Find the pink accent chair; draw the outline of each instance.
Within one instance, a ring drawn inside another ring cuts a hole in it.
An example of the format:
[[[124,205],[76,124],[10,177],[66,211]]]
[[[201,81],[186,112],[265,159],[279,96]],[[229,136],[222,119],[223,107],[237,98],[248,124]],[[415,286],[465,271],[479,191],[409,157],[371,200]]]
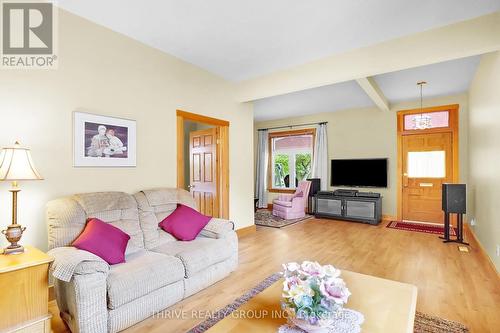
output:
[[[305,217],[305,211],[308,200],[308,197],[311,185],[311,181],[300,181],[296,190],[294,194],[281,194],[277,199],[273,200],[273,215],[285,219],[293,219]]]

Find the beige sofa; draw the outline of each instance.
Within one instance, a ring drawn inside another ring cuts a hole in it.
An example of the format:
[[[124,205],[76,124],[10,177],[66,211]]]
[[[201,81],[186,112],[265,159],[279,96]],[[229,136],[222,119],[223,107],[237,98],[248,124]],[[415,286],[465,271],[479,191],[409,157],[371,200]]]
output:
[[[160,311],[224,278],[238,266],[238,241],[232,221],[213,218],[194,241],[186,242],[179,241],[158,227],[158,223],[171,213],[179,202],[195,208],[195,203],[187,191],[175,189],[155,189],[142,191],[132,195],[120,192],[110,192],[79,194],[49,202],[47,208],[49,252],[56,259],[51,268],[58,306],[62,317],[73,333],[79,332],[84,333],[118,332]],[[110,265],[93,254],[69,246],[82,230],[88,217],[96,217],[119,228],[131,236],[126,251],[126,263]]]

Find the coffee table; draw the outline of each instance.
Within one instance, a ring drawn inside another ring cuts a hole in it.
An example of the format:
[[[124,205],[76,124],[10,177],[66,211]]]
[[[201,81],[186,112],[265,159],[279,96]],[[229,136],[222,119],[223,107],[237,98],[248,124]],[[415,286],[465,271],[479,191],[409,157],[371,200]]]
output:
[[[413,333],[413,328],[416,308],[417,294],[417,288],[413,285],[348,271],[342,271],[342,277],[345,281],[352,294],[346,307],[360,312],[366,317],[362,327],[362,332],[379,333]],[[227,332],[241,333],[245,332],[276,333],[279,327],[286,323],[286,319],[276,315],[280,310],[280,300],[283,280],[279,280],[239,308],[235,313],[220,321],[206,332],[210,333]]]

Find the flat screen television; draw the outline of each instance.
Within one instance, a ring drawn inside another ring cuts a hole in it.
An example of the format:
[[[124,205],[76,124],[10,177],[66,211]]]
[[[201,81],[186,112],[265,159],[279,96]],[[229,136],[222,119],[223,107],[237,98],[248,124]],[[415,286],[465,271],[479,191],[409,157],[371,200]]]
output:
[[[365,187],[387,187],[387,168],[388,160],[385,158],[377,158],[375,159],[335,159],[331,160],[331,186]]]

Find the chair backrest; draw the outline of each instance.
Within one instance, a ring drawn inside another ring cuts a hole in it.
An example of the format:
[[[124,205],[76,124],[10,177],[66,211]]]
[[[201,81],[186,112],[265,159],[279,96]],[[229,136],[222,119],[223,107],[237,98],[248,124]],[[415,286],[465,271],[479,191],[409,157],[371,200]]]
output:
[[[303,192],[303,197],[307,199],[307,198],[309,195],[309,193],[311,185],[311,181],[299,181],[298,186],[295,193]]]

